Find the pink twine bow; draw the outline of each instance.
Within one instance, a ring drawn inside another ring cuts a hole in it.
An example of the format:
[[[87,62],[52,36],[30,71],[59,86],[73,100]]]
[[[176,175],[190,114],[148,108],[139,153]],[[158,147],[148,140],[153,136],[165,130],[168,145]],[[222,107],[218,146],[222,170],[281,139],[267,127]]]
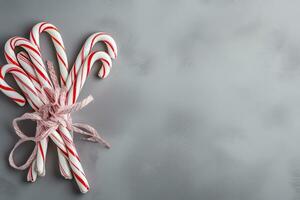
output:
[[[37,144],[35,146],[31,154],[27,160],[23,165],[19,166],[16,165],[13,158],[14,156],[14,152],[19,146],[25,142],[32,141],[36,143],[46,138],[61,125],[67,128],[71,131],[87,136],[84,140],[86,140],[99,143],[103,143],[106,147],[106,148],[110,148],[110,144],[100,137],[96,129],[91,126],[87,124],[81,123],[73,123],[71,117],[71,113],[75,112],[82,109],[90,103],[94,99],[91,95],[79,102],[71,105],[66,105],[67,90],[63,87],[64,88],[59,87],[58,81],[55,73],[53,65],[51,62],[47,61],[50,76],[53,83],[54,88],[42,88],[41,93],[38,93],[38,96],[44,104],[34,112],[30,113],[30,112],[24,114],[20,117],[15,118],[13,121],[13,126],[16,133],[20,138],[11,151],[9,157],[9,162],[12,167],[19,170],[23,170],[29,167],[33,161],[36,156],[37,152]],[[37,121],[36,136],[34,137],[30,137],[25,134],[19,127],[18,122],[25,120]]]

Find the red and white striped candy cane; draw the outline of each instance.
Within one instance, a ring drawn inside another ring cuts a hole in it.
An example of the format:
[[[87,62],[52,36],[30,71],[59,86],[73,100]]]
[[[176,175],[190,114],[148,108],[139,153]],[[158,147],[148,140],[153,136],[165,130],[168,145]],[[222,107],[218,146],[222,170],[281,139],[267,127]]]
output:
[[[5,88],[10,88],[12,91],[12,88],[5,82],[4,78],[7,73],[12,73],[17,81],[19,82],[17,82],[22,91],[26,97],[31,106],[35,109],[37,109],[44,104],[37,96],[37,92],[35,87],[27,76],[27,75],[23,69],[13,64],[8,64],[1,67],[0,72],[0,86],[5,86]],[[60,135],[57,131],[53,131],[50,137],[55,143],[58,147],[61,152],[67,157],[67,150],[63,140],[62,139]],[[34,161],[29,169],[29,172],[27,176],[27,180],[33,182],[36,180],[36,174],[35,169],[36,165],[36,161]],[[38,148],[40,149],[42,148],[40,144],[38,142]]]
[[[29,104],[33,107],[37,107],[32,101],[29,94],[33,92],[34,92],[33,97],[33,99],[36,94],[35,93],[35,87],[31,82],[31,81],[23,69],[13,64],[8,64],[2,67],[1,66],[0,72],[1,76],[0,77],[0,85],[5,86],[5,88],[10,88],[12,91],[12,88],[5,82],[4,78],[7,73],[9,73],[13,74],[14,78],[15,78],[17,83],[21,89],[24,94],[28,99]],[[29,172],[27,176],[27,180],[32,182],[36,181],[37,175],[37,173],[35,169],[36,165],[36,161],[34,161],[30,167]],[[3,93],[6,90],[2,90]],[[37,101],[39,101],[38,98]]]
[[[50,80],[45,67],[42,60],[40,51],[37,47],[33,45],[27,40],[19,37],[15,37],[9,40],[8,40],[5,46],[5,54],[7,61],[13,63],[17,63],[15,52],[15,47],[19,46],[26,50],[32,61],[33,65],[29,65],[30,62],[23,53],[23,63],[29,74],[33,74],[29,69],[33,67],[37,77],[41,85],[45,87],[52,87],[52,84]],[[39,147],[39,151],[37,152],[37,156],[36,169],[39,175],[43,176],[45,173],[45,159],[47,151],[48,142],[45,138],[45,140],[40,141]],[[68,162],[63,157],[62,153],[58,148],[59,165],[61,173],[65,178],[70,179],[72,176],[69,167]]]
[[[86,58],[91,52],[94,46],[97,42],[104,42],[107,48],[108,54],[109,54],[111,58],[115,59],[117,56],[118,51],[116,43],[112,37],[107,34],[103,32],[99,32],[91,35],[86,41],[80,51],[70,72],[70,78],[67,79],[67,83],[66,84],[67,88],[70,88],[74,81],[76,81],[78,74],[78,72],[80,68],[84,62]],[[106,78],[105,74],[101,73],[103,74],[99,74],[102,78]],[[76,95],[77,94],[73,95],[76,96]]]
[[[61,78],[61,83],[66,82],[67,87],[72,91],[68,95],[68,103],[75,102],[92,66],[95,61],[100,60],[104,63],[99,73],[99,77],[105,78],[109,73],[111,65],[111,58],[115,58],[117,55],[117,48],[113,39],[105,33],[97,33],[89,37],[76,60],[71,72],[70,76],[63,76],[66,78]],[[34,29],[30,35],[33,45],[25,39],[21,38],[14,38],[10,41],[8,46],[5,50],[5,56],[8,62],[18,65],[18,61],[14,53],[14,47],[19,46],[26,50],[33,64],[31,68],[33,67],[40,84],[47,87],[52,87],[52,84],[49,78],[45,67],[41,58],[41,54],[39,50],[38,35],[43,31],[47,30],[58,31],[49,24],[49,28],[44,28],[48,26],[47,23],[42,23],[35,26],[39,28]],[[73,142],[73,138],[69,131],[66,127],[60,126],[59,131],[65,145],[66,150],[61,149],[66,155],[67,153],[74,177],[79,186],[80,190],[84,193],[90,189],[84,172],[81,165],[79,157]],[[95,43],[101,41],[105,43],[107,47],[109,55],[104,52],[90,52],[95,44]],[[57,53],[58,60],[60,65],[61,73],[63,73],[64,68],[67,75],[67,64],[63,65],[64,63],[61,54]],[[57,45],[56,48],[57,52],[63,50],[63,43],[59,43],[56,35],[52,40]],[[36,175],[29,173],[28,175],[28,179],[34,179]],[[29,103],[35,103],[37,107],[41,106],[34,100],[30,100]],[[39,170],[39,158],[37,161],[33,162],[33,166],[36,164]],[[51,139],[55,134],[50,134]],[[24,93],[27,99],[27,91]],[[35,168],[31,166],[31,171]],[[42,150],[39,154],[43,154]],[[48,148],[43,147],[41,149]],[[34,82],[33,78],[31,81]]]
[[[24,70],[27,74],[30,80],[31,80],[35,87],[38,92],[40,93],[42,87],[37,77],[36,76],[35,69],[34,71],[34,66],[30,60],[30,59],[27,53],[20,51],[17,55],[17,60],[19,64]]]
[[[74,80],[72,87],[68,88],[69,89],[67,98],[67,102],[69,105],[75,103],[84,84],[95,62],[99,60],[102,62],[102,66],[99,71],[99,74],[105,74],[105,78],[108,75],[112,66],[112,62],[110,57],[106,52],[100,51],[96,51],[89,54],[86,59],[79,71],[77,76],[76,81]],[[67,78],[71,80],[71,77]]]
[[[61,126],[60,128],[61,134],[68,149],[69,157],[71,163],[71,167],[73,171],[75,179],[82,193],[86,193],[89,189],[89,185],[82,167],[80,163],[79,155],[78,154],[74,144],[73,139],[66,128]],[[84,64],[80,70],[77,79],[77,85],[78,91],[77,89],[77,94],[79,94],[80,91],[93,65],[97,60],[101,60],[103,63],[102,67],[109,68],[111,67],[111,59],[109,55],[107,53],[98,51],[99,52],[94,52],[90,54],[84,63]],[[71,95],[67,95],[67,104],[70,105],[74,103]],[[75,87],[71,87],[70,90],[71,90]],[[78,95],[77,95],[75,100],[77,99]],[[106,145],[108,144],[104,142]]]
[[[116,58],[117,54],[117,47],[115,41],[108,35],[104,33],[96,33],[89,37],[86,42],[81,51],[80,56],[78,56],[67,80],[67,84],[66,85],[68,89],[71,88],[73,82],[72,79],[77,80],[77,76],[78,71],[84,60],[88,55],[91,51],[96,42],[103,41],[107,46],[108,52],[112,58]],[[60,132],[67,146],[69,155],[69,159],[74,176],[76,181],[79,186],[80,190],[84,193],[89,190],[89,186],[85,175],[82,167],[80,161],[77,151],[74,145],[72,136],[69,132],[65,127],[60,127]],[[104,62],[103,66],[100,70],[99,75],[100,77],[105,78],[108,74],[110,70],[111,64],[111,59],[106,53],[102,52],[103,53],[96,54],[92,53],[91,59],[88,63],[94,62],[98,59]],[[72,95],[76,90],[77,98],[79,94],[78,88],[73,88]],[[85,80],[79,82],[82,88],[84,81]],[[72,98],[74,103],[76,101],[75,98]],[[88,72],[92,66],[89,65]]]
[[[13,88],[6,83],[4,79],[6,74],[9,73],[13,74],[14,77],[18,85],[21,89],[24,95],[33,108],[37,109],[37,105],[34,103],[40,101],[38,97],[37,96],[37,92],[34,86],[24,70],[18,66],[13,64],[7,64],[3,66],[2,66],[0,70],[0,82],[1,88],[3,87],[6,88],[11,91],[14,90]],[[1,89],[3,93],[4,93],[7,91],[5,90]]]
[[[30,33],[30,39],[33,44],[39,49],[40,49],[40,36],[43,32],[47,32],[50,36],[54,44],[54,46],[56,50],[57,59],[59,64],[60,70],[60,74],[61,84],[64,85],[66,81],[66,79],[68,75],[68,63],[64,45],[60,34],[55,26],[51,24],[44,22],[36,24]],[[59,167],[61,174],[67,179],[71,179],[72,175],[69,167],[68,162],[60,150],[58,148]],[[18,59],[21,65],[24,67],[24,66],[33,65],[28,58],[27,59],[23,53]],[[45,153],[47,147],[44,143],[45,151]],[[39,158],[43,158],[40,155]]]
[[[7,96],[20,106],[24,106],[26,102],[25,98],[21,95],[15,90],[11,88],[4,86],[6,85],[0,84],[0,90]],[[0,78],[4,78],[2,77],[0,76]]]
[[[28,54],[33,64],[34,70],[39,81],[42,86],[50,88],[52,87],[52,83],[51,82],[45,66],[42,59],[39,49],[28,40],[24,38],[20,37],[13,37],[6,42],[5,47],[5,56],[8,63],[13,63],[11,64],[19,65],[15,51],[16,47],[20,47],[24,49]]]
[[[58,154],[59,163],[59,168],[62,176],[67,179],[71,179],[72,177],[72,175],[67,158],[67,154],[63,152],[60,151],[61,147],[59,148],[57,148]],[[30,60],[29,56],[23,52],[19,52],[21,53],[18,53],[17,58],[19,62],[23,68],[32,68],[33,71],[33,64]],[[60,135],[59,135],[54,138],[54,139],[59,140],[59,144],[63,144],[64,146],[64,143]],[[28,172],[28,176],[33,173],[31,170],[35,170],[35,167],[31,167]],[[32,165],[35,165],[37,163],[32,163]],[[35,73],[34,70],[33,72]],[[38,89],[37,87],[36,89]]]
[[[47,32],[50,36],[56,50],[56,54],[60,70],[60,74],[61,84],[65,85],[68,75],[68,62],[63,41],[61,36],[59,32],[58,31],[57,27],[49,23],[45,22],[42,22],[35,25],[30,33],[30,41],[40,49],[40,36],[43,32]]]
[[[86,192],[89,190],[88,183],[85,177],[84,171],[81,165],[78,154],[76,156],[77,162],[74,162],[73,155],[74,157],[74,152],[77,152],[73,144],[73,147],[67,144],[66,143],[67,146],[70,165],[73,171],[73,175],[74,175],[81,191],[82,192]],[[13,47],[19,45],[23,45],[21,46],[26,48],[23,48],[29,52],[30,53],[28,53],[31,59],[32,60],[36,70],[37,70],[36,73],[39,73],[38,68],[41,71],[45,68],[39,60],[38,60],[40,55],[39,51],[35,49],[30,44],[26,43],[27,41],[19,39],[14,39],[17,40],[11,43],[13,44],[9,46]],[[40,142],[42,147],[39,152],[38,150],[37,157],[37,163],[36,161],[38,173],[40,174],[41,168],[41,167],[45,167],[44,166],[42,162],[43,160],[45,163],[45,153],[47,149],[45,145],[44,140]],[[65,128],[64,131],[60,130],[60,133],[64,133],[63,137],[65,144],[66,142],[66,138],[72,138],[72,136],[69,131]],[[44,76],[39,79],[45,83],[46,85],[49,79],[49,83],[50,82],[49,78],[47,81],[46,76]],[[60,129],[63,129],[65,127],[60,126]],[[26,45],[23,44],[25,43]]]
[[[7,60],[8,63],[12,63],[18,65],[19,65],[18,62],[17,57],[15,53],[15,48],[19,46],[23,48],[28,54],[33,63],[34,71],[36,72],[36,76],[38,79],[41,85],[48,88],[52,87],[52,84],[49,77],[46,69],[43,63],[39,49],[31,43],[31,42],[24,38],[18,37],[13,37],[6,42],[5,47],[5,56]],[[46,159],[45,159],[47,151],[48,142],[46,139],[39,142],[39,151],[37,152],[37,156],[36,169],[38,174],[42,176],[45,175],[45,163]]]
[[[46,22],[42,22],[37,24],[32,28],[32,29],[30,33],[30,41],[40,49],[40,35],[44,32],[48,33],[50,36],[55,48],[56,52],[57,60],[59,65],[60,71],[60,76],[61,86],[65,86],[68,75],[68,62],[63,41],[61,36],[58,30],[58,28],[51,24]],[[71,179],[72,178],[72,174],[67,160],[64,156],[62,152],[58,149],[59,168],[62,175],[63,176],[67,179]]]

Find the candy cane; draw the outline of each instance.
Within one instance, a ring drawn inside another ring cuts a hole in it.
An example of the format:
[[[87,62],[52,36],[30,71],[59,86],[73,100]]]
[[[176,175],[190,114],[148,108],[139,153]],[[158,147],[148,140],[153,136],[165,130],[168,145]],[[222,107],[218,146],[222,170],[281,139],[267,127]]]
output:
[[[61,152],[60,148],[57,148],[58,153],[59,165],[59,169],[61,173],[62,176],[67,179],[71,179],[72,178],[72,174],[69,166],[67,158],[67,154],[65,154],[62,152]],[[23,52],[20,52],[17,56],[18,60],[22,67],[32,69],[33,71],[33,64],[29,59],[28,55]],[[28,177],[30,173],[31,174],[32,174],[31,169],[34,170],[35,168],[36,167],[31,167],[28,172]],[[62,137],[58,136],[61,142],[59,143],[63,143]],[[32,163],[33,165],[36,163]],[[38,89],[37,87],[36,89]],[[38,84],[39,86],[39,83]]]
[[[43,22],[42,22],[35,25],[30,33],[30,41],[40,49],[40,34],[44,32],[47,32],[50,36],[56,50],[56,54],[58,62],[60,69],[61,77],[61,81],[62,85],[65,85],[68,75],[68,62],[63,41],[61,36],[57,28],[53,25],[49,23]]]
[[[22,90],[25,95],[28,99],[28,101],[31,105],[32,107],[36,107],[36,109],[44,104],[37,96],[37,91],[36,91],[34,86],[31,82],[31,81],[27,76],[27,75],[23,69],[13,64],[8,64],[1,67],[0,74],[0,86],[4,85],[7,89],[8,88],[12,89],[4,80],[5,75],[8,73],[12,73],[17,80],[19,80],[17,83]],[[67,156],[67,150],[63,140],[62,139],[57,131],[53,131],[50,137],[55,143],[63,155]],[[33,182],[36,180],[36,175],[35,168],[37,164],[35,161],[34,161],[29,169],[28,175],[27,176],[27,180]],[[39,149],[41,149],[41,147],[39,143],[36,145],[39,145]],[[66,176],[67,178],[67,173]]]
[[[66,84],[67,88],[70,88],[73,83],[73,87],[74,86],[73,82],[77,80],[78,72],[80,68],[84,62],[86,58],[91,52],[94,46],[97,42],[104,42],[107,48],[107,50],[111,58],[115,59],[117,56],[117,46],[113,38],[107,34],[103,32],[98,32],[100,33],[95,33],[90,36],[86,41],[80,51],[70,72],[70,78],[67,79],[67,83]],[[103,78],[107,77],[105,76],[102,71],[99,75]],[[75,97],[77,94],[72,95]],[[76,91],[76,89],[73,90]]]
[[[50,36],[54,45],[59,66],[60,70],[60,74],[61,86],[65,85],[67,77],[68,77],[68,62],[63,41],[61,36],[59,32],[58,31],[57,27],[49,23],[45,22],[41,22],[41,23],[36,24],[32,29],[30,33],[30,41],[40,49],[40,36],[43,32],[47,32]],[[67,179],[71,179],[73,177],[72,176],[69,165],[67,160],[59,149],[58,150],[59,168],[62,175]]]
[[[26,102],[25,98],[16,91],[14,89],[6,87],[6,86],[1,84],[0,87],[1,91],[7,96],[20,106],[24,106]],[[2,78],[1,75],[0,78]]]
[[[40,84],[44,86],[49,88],[52,87],[50,80],[45,67],[42,60],[40,51],[37,47],[32,45],[27,39],[19,37],[13,37],[6,42],[5,47],[5,56],[7,60],[7,62],[12,63],[18,65],[18,62],[15,53],[15,48],[18,46],[22,47],[28,54],[34,64],[34,66],[33,66]],[[39,151],[37,152],[37,156],[36,169],[39,175],[41,175],[41,176],[45,175],[45,158],[47,150],[47,146],[48,146],[47,140],[43,140],[39,142]]]
[[[100,69],[99,74],[105,74],[106,77],[109,74],[112,63],[110,56],[105,52],[101,51],[96,51],[89,54],[79,71],[78,74],[76,81],[74,81],[73,86],[69,88],[68,97],[67,96],[67,101],[69,105],[75,103],[84,84],[94,63],[99,60],[102,62],[102,66]],[[70,77],[69,76],[68,80],[72,78]]]
[[[38,108],[45,104],[38,97],[40,86],[51,88],[52,82],[48,76],[46,68],[41,57],[39,41],[39,35],[43,32],[48,32],[50,35],[55,47],[61,74],[60,80],[62,85],[66,85],[68,90],[67,99],[67,104],[71,104],[75,103],[91,69],[94,63],[99,59],[103,63],[98,75],[103,79],[109,74],[111,66],[111,58],[116,58],[117,54],[117,48],[113,39],[108,35],[104,33],[97,33],[88,38],[81,50],[68,77],[68,68],[67,59],[61,37],[56,27],[50,24],[44,22],[35,25],[30,34],[30,41],[23,38],[17,37],[10,40],[5,46],[5,56],[8,62],[16,65],[3,67],[0,74],[0,89],[12,98],[23,100],[25,104],[25,99],[4,82],[4,77],[7,72],[13,73],[14,77],[25,96],[27,100],[34,109]],[[49,135],[52,140],[56,143],[59,148],[58,151],[62,152],[59,156],[60,164],[67,158],[71,167],[73,175],[82,193],[89,191],[89,186],[73,141],[73,136],[67,128],[61,125],[58,129]],[[47,145],[47,140],[43,141],[38,144],[40,150],[37,154],[37,159],[32,162],[27,177],[28,181],[35,181],[37,176],[35,168],[40,176],[45,172],[45,157],[48,146],[43,146],[43,142]],[[100,41],[104,42],[107,47],[108,54],[104,52],[90,52],[95,44]],[[28,54],[21,53],[17,55],[13,52],[16,46],[22,47]],[[18,77],[28,75],[27,82],[31,82],[30,88]],[[17,72],[21,75],[14,75],[14,71],[22,67],[25,69],[26,73]],[[62,174],[64,169],[59,165]],[[106,142],[102,140],[103,144]]]
[[[4,77],[6,73],[12,73],[17,82],[17,83],[22,90],[25,95],[26,96],[30,99],[29,94],[33,92],[35,89],[34,85],[31,85],[31,80],[28,78],[26,73],[21,69],[17,66],[12,64],[8,64],[2,67],[1,66],[0,77],[0,88],[6,88],[6,89],[2,89],[0,90],[5,93],[6,92],[7,87],[8,89],[9,87],[9,91],[13,91],[11,87],[4,81]],[[36,163],[35,160],[29,170],[30,173],[28,173],[27,178],[27,180],[33,182],[36,180],[37,176],[37,174],[35,170]],[[32,107],[34,107],[34,104],[30,101],[32,100],[28,100]]]
[[[96,51],[98,52],[93,52],[88,56],[83,65],[80,69],[78,74],[76,83],[76,87],[70,87],[71,92],[68,93],[67,100],[67,104],[70,105],[76,102],[77,99],[79,94],[94,63],[99,60],[102,61],[103,64],[101,68],[102,70],[106,70],[107,74],[108,74],[111,67],[112,63],[110,56],[106,53],[101,51]],[[60,132],[63,137],[65,143],[70,151],[68,151],[72,169],[74,174],[74,177],[78,185],[80,190],[82,193],[86,193],[89,189],[89,185],[82,167],[80,161],[79,156],[76,149],[74,145],[73,139],[66,128],[62,126],[60,126]],[[76,89],[76,93],[77,95],[74,99],[71,94],[74,94],[73,90]],[[69,76],[67,81],[72,78]]]
[[[4,78],[7,73],[9,73],[13,74],[13,75],[16,80],[18,85],[21,89],[26,97],[28,98],[29,102],[30,103],[31,103],[33,108],[37,108],[37,105],[33,102],[39,102],[39,98],[37,96],[37,92],[34,86],[31,81],[28,77],[24,70],[20,68],[20,67],[13,64],[7,64],[3,66],[2,65],[0,72],[0,83],[2,89],[2,87],[7,88],[7,89],[12,91],[13,89],[5,82]],[[2,90],[2,92],[5,92],[5,90]]]
[[[26,39],[18,37],[14,37],[7,41],[5,48],[5,56],[8,62],[15,63],[20,61],[28,72],[28,74],[32,75],[32,71],[29,70],[33,67],[37,77],[42,84],[46,87],[51,87],[51,83],[45,67],[44,67],[39,50],[28,41]],[[40,141],[39,148],[40,151],[38,151],[37,156],[36,168],[38,172],[38,174],[42,176],[45,175],[45,158],[47,151],[48,142],[45,138],[44,140]],[[72,178],[68,163],[62,156],[62,152],[58,149],[59,164],[59,168],[63,176],[67,179]],[[15,51],[14,49],[18,46],[23,47],[28,53],[32,61],[36,64],[31,64],[26,54],[20,54],[18,61],[15,55]],[[61,138],[59,135],[57,137]],[[29,169],[29,173],[31,173],[30,171]],[[36,82],[38,81],[33,81]]]
[[[71,164],[71,167],[73,171],[75,179],[82,193],[88,192],[89,188],[88,182],[87,180],[82,167],[80,163],[79,157],[76,149],[74,145],[73,138],[68,134],[68,130],[64,127],[60,126],[61,135],[62,135],[65,143],[70,151],[68,151]],[[90,71],[93,65],[97,60],[101,60],[103,62],[103,66],[102,67],[109,69],[111,65],[111,61],[110,57],[107,53],[103,52],[92,52],[88,57],[84,63],[84,64],[79,72],[77,79],[77,87],[74,88],[78,88],[77,93],[78,94],[83,86],[88,74]],[[73,99],[71,95],[67,95],[67,104],[70,105],[73,103]],[[71,91],[73,88],[75,87],[71,87]],[[77,95],[75,99],[77,99],[78,95]]]
[[[29,56],[25,52],[21,52],[17,54],[17,60],[21,67],[23,68],[34,85],[37,91],[40,92],[40,91],[42,87],[38,79],[34,70],[34,67],[31,61],[30,60]]]
[[[16,47],[22,47],[28,54],[30,58],[30,59],[34,65],[33,66],[36,73],[36,75],[41,85],[45,87],[51,88],[52,86],[50,79],[45,66],[41,57],[41,54],[38,48],[35,46],[28,40],[24,38],[20,37],[13,37],[6,42],[5,47],[5,56],[8,63],[13,63],[11,64],[19,65],[16,57],[15,50]]]
[[[71,168],[72,168],[75,179],[79,186],[80,190],[84,193],[88,191],[89,189],[88,183],[85,176],[84,171],[80,162],[79,157],[75,148],[73,144],[71,143],[66,143],[70,141],[71,140],[67,138],[71,138],[73,142],[72,136],[69,131],[65,128],[61,126],[60,127],[61,130],[59,132],[63,138],[64,141],[67,146],[69,159]],[[33,45],[28,44],[26,40],[17,38],[15,41],[11,42],[10,48],[19,45],[23,45],[24,49],[28,51],[31,59],[36,67],[35,68],[38,74],[38,70],[42,71],[46,69],[45,68],[42,64],[42,60],[41,62],[39,62],[40,54],[38,50],[35,50],[37,49],[31,46]],[[47,149],[46,142],[47,141],[43,140],[39,143],[41,143],[40,147],[41,147],[37,154],[37,163],[36,161],[38,173],[43,176],[44,164],[43,166],[45,159],[45,153]],[[45,85],[49,82],[47,78],[48,75],[45,74],[44,76],[40,78],[40,81],[43,81]],[[75,158],[74,156],[75,153]]]
[[[39,49],[40,49],[39,35],[43,32],[48,32],[51,37],[57,52],[56,54],[60,68],[61,76],[61,83],[64,84],[68,73],[67,68],[68,63],[62,39],[56,27],[50,24],[43,22],[45,23],[40,23],[34,26],[31,32],[30,33],[31,40],[34,45]],[[67,179],[71,179],[72,175],[70,171],[70,168],[66,159],[58,148],[59,167],[61,174]],[[17,55],[19,63],[24,67],[34,68],[35,67],[33,63],[31,62],[26,54],[22,53],[24,54]],[[45,154],[47,150],[47,146],[45,142],[41,141],[44,144],[42,145],[44,154]],[[14,42],[12,41],[8,47],[11,47],[12,50]],[[43,158],[39,154],[38,159],[39,159]]]

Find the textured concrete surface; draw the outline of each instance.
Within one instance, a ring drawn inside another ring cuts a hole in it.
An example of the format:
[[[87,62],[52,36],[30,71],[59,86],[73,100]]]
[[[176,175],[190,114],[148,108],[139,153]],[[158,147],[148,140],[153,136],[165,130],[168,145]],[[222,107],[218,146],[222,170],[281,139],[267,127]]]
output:
[[[74,120],[88,122],[100,131],[113,145],[112,150],[105,150],[102,146],[78,140],[75,140],[92,189],[87,195],[80,195],[74,182],[62,180],[58,172],[55,148],[51,145],[47,161],[47,176],[30,185],[24,181],[26,173],[17,171],[9,167],[7,162],[8,154],[17,139],[12,130],[11,123],[12,119],[24,113],[26,109],[18,107],[1,94],[0,99],[0,128],[1,132],[0,149],[0,199],[60,199],[151,200],[193,200],[251,200],[300,199],[300,123],[300,37],[299,12],[300,2],[295,0],[195,0],[151,1],[130,0],[42,1],[34,0],[22,1],[1,1],[0,16],[0,42],[2,49],[6,40],[15,35],[28,36],[28,32],[37,21],[46,20],[58,26],[64,39],[70,63],[74,61],[81,46],[88,35],[96,31],[105,31],[111,33],[119,45],[119,57],[114,64],[110,77],[104,81],[97,80],[95,71],[86,84],[80,98],[92,93],[96,100],[84,110],[74,115]],[[45,57],[52,58],[51,46],[47,42],[47,37],[43,36],[42,45]],[[29,145],[18,152],[17,158],[30,151]],[[0,63],[4,64],[3,51],[0,57]],[[33,126],[25,125],[27,129],[32,131]]]

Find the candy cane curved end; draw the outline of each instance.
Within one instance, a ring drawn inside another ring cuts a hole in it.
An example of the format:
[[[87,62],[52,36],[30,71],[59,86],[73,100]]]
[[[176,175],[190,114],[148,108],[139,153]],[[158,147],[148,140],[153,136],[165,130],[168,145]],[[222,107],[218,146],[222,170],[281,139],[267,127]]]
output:
[[[31,43],[35,45],[39,50],[40,48],[40,35],[45,32],[50,36],[53,43],[56,51],[56,55],[60,70],[61,74],[61,80],[64,85],[68,76],[68,61],[64,45],[63,40],[60,33],[59,33],[57,28],[53,25],[49,23],[45,22],[42,22],[35,25],[30,33],[30,39]]]
[[[116,59],[116,58],[118,54],[118,49],[115,41],[111,36],[104,32],[98,32],[93,34],[86,40],[84,48],[89,48],[90,51],[97,42],[104,42],[107,48],[109,54],[112,59]]]
[[[15,67],[18,68],[18,66],[11,64],[6,64],[0,68],[0,90],[6,95],[10,98],[16,103],[20,106],[24,106],[26,104],[26,100],[23,95],[20,94],[14,89],[9,85],[7,84],[5,80],[4,80],[7,73],[11,67]],[[20,84],[19,87],[21,87]]]
[[[96,61],[102,61],[102,65],[100,70],[98,74],[99,76],[104,78],[105,77],[109,74],[110,69],[112,65],[112,61],[110,57],[106,52],[102,51],[96,51],[90,53],[85,60],[83,64],[80,68],[77,76],[75,81],[71,87],[67,89],[69,89],[67,100],[68,104],[72,103],[76,102],[76,101],[83,86],[93,66]],[[72,78],[70,75],[69,80]]]
[[[110,68],[112,67],[112,61],[106,52],[101,51],[97,51],[93,53],[90,55],[94,58],[91,59],[90,68],[98,60],[102,62],[102,65],[99,71],[98,76],[103,79],[107,77],[108,76],[110,72]],[[88,56],[87,61],[88,62],[90,56]]]

